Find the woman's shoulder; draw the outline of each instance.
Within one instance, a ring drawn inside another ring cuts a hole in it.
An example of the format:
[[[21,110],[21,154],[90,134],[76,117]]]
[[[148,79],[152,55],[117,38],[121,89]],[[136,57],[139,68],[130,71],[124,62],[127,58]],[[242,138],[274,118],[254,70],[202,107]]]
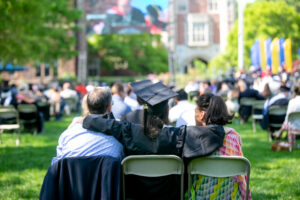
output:
[[[234,129],[229,127],[225,127],[224,125],[225,135],[225,140],[236,140],[240,143],[241,143],[241,139],[240,134]]]

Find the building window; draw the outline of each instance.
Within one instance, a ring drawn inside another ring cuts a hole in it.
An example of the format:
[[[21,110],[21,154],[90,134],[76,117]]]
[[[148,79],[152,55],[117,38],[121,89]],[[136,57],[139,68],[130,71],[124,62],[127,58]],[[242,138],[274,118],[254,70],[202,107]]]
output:
[[[218,3],[219,5],[219,0],[208,0],[208,11],[211,12],[218,12],[219,7]]]
[[[182,14],[186,13],[187,11],[188,5],[188,1],[186,0],[179,0],[176,2],[177,6],[177,13]]]
[[[207,24],[199,22],[196,22],[192,24],[193,28],[192,33],[192,37],[194,38],[192,38],[194,42],[205,42],[206,40],[205,30],[207,25]]]
[[[50,74],[50,64],[49,63],[45,63],[44,65],[45,71],[45,76],[49,76]]]
[[[35,75],[39,77],[40,75],[41,77],[41,67],[40,62],[36,62],[35,69],[36,67],[36,71]]]
[[[210,44],[210,39],[209,35],[210,31],[210,19],[207,15],[195,14],[189,14],[188,17],[188,45],[191,46],[206,46]]]

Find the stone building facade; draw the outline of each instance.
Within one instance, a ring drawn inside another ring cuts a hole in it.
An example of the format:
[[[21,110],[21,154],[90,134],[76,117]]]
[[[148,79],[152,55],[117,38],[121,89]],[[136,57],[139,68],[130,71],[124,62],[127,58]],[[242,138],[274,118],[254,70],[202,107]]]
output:
[[[225,50],[227,36],[230,30],[234,26],[236,7],[235,0],[175,0],[176,9],[174,15],[175,15],[176,33],[175,50],[178,68],[179,72],[184,72],[190,63],[195,59],[199,59],[206,63],[210,61],[214,57],[221,51]]]

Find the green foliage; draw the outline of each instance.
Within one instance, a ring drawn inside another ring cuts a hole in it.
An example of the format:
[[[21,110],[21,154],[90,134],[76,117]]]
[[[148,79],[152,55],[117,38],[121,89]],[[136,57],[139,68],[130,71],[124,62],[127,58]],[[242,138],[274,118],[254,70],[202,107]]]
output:
[[[106,70],[111,71],[118,68],[118,67],[138,72],[142,74],[150,73],[154,73],[165,72],[168,70],[168,60],[167,51],[161,42],[160,35],[140,34],[126,35],[111,34],[107,35],[94,35],[90,36],[88,40],[89,48],[89,55],[95,56],[99,56],[101,61],[100,62],[101,67],[105,68]]]
[[[45,134],[40,134],[35,136],[31,134],[22,132],[21,137],[20,146],[16,147],[15,142],[17,136],[11,133],[5,132],[2,136],[2,144],[0,144],[0,199],[38,199],[39,194],[44,177],[51,162],[52,157],[56,156],[56,146],[60,135],[67,127],[71,122],[73,118],[69,117],[59,121],[51,121],[45,123]],[[256,133],[252,133],[251,122],[242,125],[234,123],[231,127],[235,128],[241,136],[242,140],[243,154],[251,161],[251,167],[250,186],[252,199],[300,199],[300,165],[299,148],[291,152],[271,152],[271,142],[268,141],[268,136],[267,132],[260,129],[259,126]]]
[[[282,2],[259,2],[250,4],[245,8],[244,15],[244,66],[251,66],[250,55],[250,49],[256,39],[262,39],[279,37],[290,38],[292,42],[292,48],[293,58],[296,58],[297,54],[297,50],[300,46],[300,39],[299,35],[300,27],[300,14],[296,12],[295,8],[287,5],[286,3],[281,1]],[[220,54],[210,62],[209,66],[225,66],[225,68],[232,66],[237,66],[238,62],[238,25],[237,20],[235,24],[228,36],[228,44],[224,53]]]
[[[295,8],[298,13],[300,13],[300,1],[298,0],[255,0],[258,2],[271,2],[269,1],[275,2],[279,2],[283,1],[285,2],[290,6],[296,7]]]
[[[11,62],[15,64],[25,64],[28,62],[38,60],[42,62],[48,62],[61,57],[69,57],[75,55],[74,47],[76,42],[73,32],[76,28],[75,24],[75,20],[81,16],[80,12],[72,8],[73,6],[71,0],[40,0],[36,1],[20,0],[2,0],[0,3],[0,50],[0,60],[4,63]]]

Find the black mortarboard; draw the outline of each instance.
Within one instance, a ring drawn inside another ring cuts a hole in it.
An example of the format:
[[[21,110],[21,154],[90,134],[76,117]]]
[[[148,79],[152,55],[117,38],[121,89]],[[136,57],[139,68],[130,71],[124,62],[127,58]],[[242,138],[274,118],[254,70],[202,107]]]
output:
[[[141,98],[145,103],[152,107],[153,107],[169,99],[178,95],[178,94],[166,86],[161,82],[157,82],[159,83],[152,84],[145,87],[135,92],[137,96]]]
[[[130,84],[131,86],[134,90],[134,92],[135,92],[146,87],[153,84],[152,83],[150,80],[142,80],[144,81],[140,81],[134,82]]]
[[[280,89],[281,92],[289,92],[290,90],[290,88],[286,86],[281,86]]]

